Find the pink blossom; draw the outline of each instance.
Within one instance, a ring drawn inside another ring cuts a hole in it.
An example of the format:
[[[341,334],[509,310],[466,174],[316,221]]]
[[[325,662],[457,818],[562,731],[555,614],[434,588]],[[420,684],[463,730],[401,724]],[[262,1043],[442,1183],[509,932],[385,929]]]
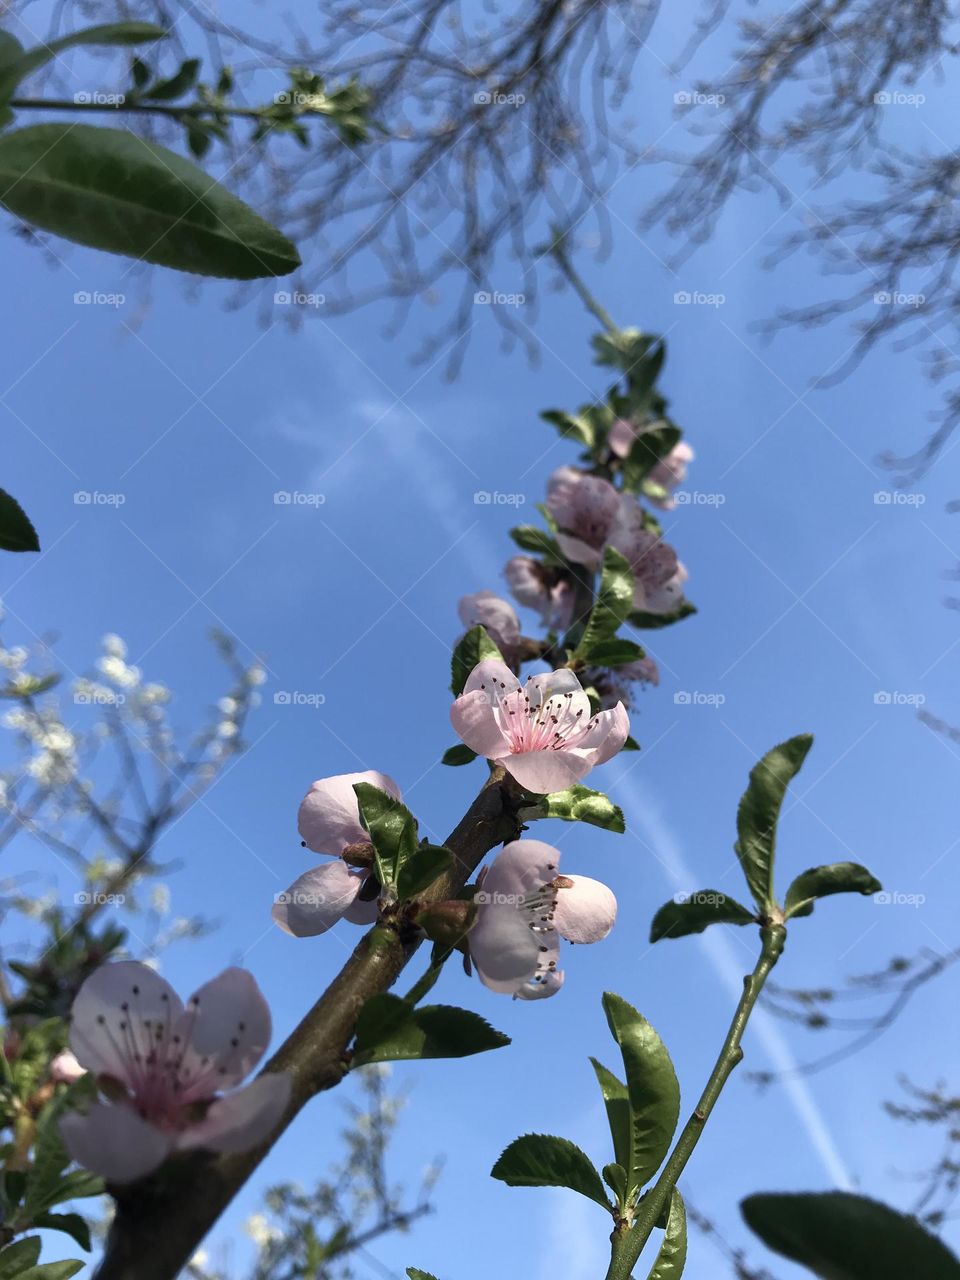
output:
[[[646,495],[653,504],[665,510],[672,510],[676,504],[670,494],[686,479],[688,464],[694,460],[695,454],[690,445],[681,440],[657,463],[647,477],[653,484],[666,491],[666,496],[662,498]],[[608,444],[612,452],[621,459],[627,457],[635,440],[641,436],[666,425],[663,421],[657,421],[639,426],[620,418],[612,425],[608,438]]]
[[[538,612],[544,625],[549,629],[562,632],[567,630],[572,620],[574,601],[573,585],[566,579],[559,576],[555,570],[528,556],[515,556],[505,565],[504,574],[514,598],[521,604]]]
[[[590,702],[573,671],[564,669],[531,677],[523,685],[504,663],[490,659],[480,662],[467,678],[463,693],[451,707],[451,720],[458,735],[473,751],[503,766],[526,790],[542,794],[565,789],[582,779],[595,766],[613,757],[622,747],[629,733],[629,719],[622,704],[591,717]]]
[[[359,925],[371,924],[378,916],[376,883],[371,898],[360,897],[370,872],[350,868],[340,856],[349,845],[369,842],[369,835],[361,823],[354,783],[367,782],[400,800],[400,790],[393,779],[375,770],[334,776],[315,781],[300,805],[298,828],[306,846],[313,851],[332,855],[332,860],[303,873],[285,892],[276,896],[271,914],[275,923],[286,932],[298,938],[323,934],[342,918]]]
[[[595,569],[601,564],[602,551],[620,507],[620,494],[608,481],[585,473],[568,465],[555,470],[548,482],[546,506],[559,528],[557,540],[563,554],[571,561]]]
[[[49,1066],[49,1075],[52,1082],[58,1084],[71,1084],[86,1074],[86,1070],[80,1064],[71,1050],[64,1049],[54,1057]]]
[[[634,607],[645,612],[661,614],[673,612],[683,601],[683,586],[688,576],[674,549],[646,526],[644,511],[632,497],[625,495],[608,544],[625,556],[634,574],[635,582]]]
[[[60,1122],[62,1136],[72,1159],[113,1183],[127,1183],[146,1175],[173,1153],[200,1147],[229,1154],[244,1151],[265,1140],[277,1125],[290,1099],[290,1078],[284,1073],[266,1073],[243,1088],[235,1089],[259,1062],[271,1037],[270,1011],[253,977],[244,969],[230,968],[198,990],[185,1007],[168,983],[145,964],[124,961],[104,964],[83,983],[74,1002],[71,1019],[71,1045],[80,1065],[98,1076],[110,1101],[96,1101],[85,1114],[69,1113]]]
[[[520,619],[510,603],[489,590],[482,590],[461,598],[458,604],[459,617],[465,627],[470,628],[478,624],[484,626],[491,638],[497,645],[508,664],[513,664],[521,639]]]
[[[560,851],[542,841],[523,839],[506,844],[483,877],[477,897],[478,917],[467,938],[470,956],[482,982],[492,990],[528,1000],[551,996],[560,989],[565,976],[558,967],[560,937],[575,943],[592,943],[607,937],[615,922],[617,907],[615,896],[607,886],[588,877],[559,875]]]

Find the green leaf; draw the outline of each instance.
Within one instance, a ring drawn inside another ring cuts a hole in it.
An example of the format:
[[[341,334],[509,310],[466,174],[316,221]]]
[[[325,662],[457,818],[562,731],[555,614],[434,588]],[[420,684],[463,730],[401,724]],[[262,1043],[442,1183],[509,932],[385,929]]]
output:
[[[671,1197],[664,1238],[654,1265],[648,1276],[648,1280],[679,1280],[684,1270],[687,1252],[687,1223],[685,1207],[680,1192],[674,1187]]]
[[[453,766],[460,766],[470,763],[477,758],[477,754],[464,744],[458,744],[446,750],[441,760],[444,765]]]
[[[624,751],[638,751],[641,749],[639,744],[633,736],[628,736],[621,750]]]
[[[624,556],[609,545],[604,552],[600,586],[597,598],[589,617],[586,627],[574,654],[575,658],[585,661],[592,660],[594,649],[613,638],[631,611],[635,586],[633,573],[629,563]]]
[[[627,1175],[625,1170],[619,1163],[609,1163],[601,1170],[603,1180],[610,1188],[614,1195],[616,1204],[621,1211],[627,1207],[629,1199],[629,1192]]]
[[[174,76],[156,82],[143,92],[140,96],[151,101],[164,101],[175,100],[191,90],[195,85],[201,65],[201,59],[186,59]]]
[[[648,1021],[618,995],[608,992],[603,995],[603,1005],[611,1032],[620,1048],[624,1064],[627,1094],[630,1110],[630,1158],[626,1164],[632,1192],[641,1189],[656,1172],[667,1153],[679,1118],[680,1097],[679,1084],[669,1055],[662,1041]]]
[[[93,26],[21,52],[21,56],[15,58],[6,56],[9,46],[0,47],[0,102],[8,99],[21,81],[67,49],[82,45],[133,46],[165,38],[169,34],[164,28],[146,22],[120,22]]]
[[[645,657],[645,651],[640,645],[633,641],[625,638],[614,637],[608,640],[600,642],[593,646],[590,652],[589,659],[591,665],[616,668],[639,660]]]
[[[562,1186],[575,1191],[609,1210],[610,1204],[599,1175],[586,1154],[573,1143],[563,1138],[536,1134],[530,1134],[518,1138],[505,1149],[491,1170],[491,1175],[511,1186]]]
[[[82,1260],[66,1260],[36,1265],[20,1275],[17,1280],[68,1280],[86,1265]]]
[[[939,1239],[929,1233],[915,1220],[867,1197],[841,1192],[813,1194],[760,1194],[748,1197],[740,1206],[748,1226],[773,1250],[806,1267],[826,1280],[960,1280],[960,1263]]]
[[[422,892],[438,878],[453,862],[453,853],[444,846],[439,846],[427,843],[419,846],[412,856],[402,866],[397,879],[397,891],[401,902],[415,897]]]
[[[802,766],[813,742],[813,735],[803,734],[790,739],[769,751],[751,770],[748,786],[740,801],[737,817],[738,838],[735,850],[758,909],[767,914],[776,904],[774,889],[774,868],[777,824],[787,788]]]
[[[436,1278],[431,1274],[414,1267],[408,1267],[405,1272],[409,1280],[436,1280]]]
[[[381,885],[395,885],[403,867],[418,849],[417,824],[412,814],[399,800],[369,783],[362,782],[352,785],[358,799],[360,818],[374,845],[376,869]]]
[[[555,538],[545,531],[534,525],[521,525],[510,530],[510,536],[521,549],[531,552],[542,554],[551,560],[558,562],[564,562],[563,555]]]
[[[72,1237],[77,1244],[88,1253],[91,1249],[90,1227],[86,1220],[78,1213],[68,1213],[60,1214],[46,1213],[35,1216],[33,1220],[33,1226],[37,1228],[61,1231]]]
[[[715,890],[708,889],[699,891],[686,897],[684,901],[672,900],[663,905],[656,913],[651,924],[650,938],[651,944],[667,937],[676,938],[703,932],[710,925],[720,923],[743,925],[757,922],[755,914],[735,900]]]
[[[652,345],[659,340],[653,336],[644,334],[633,327],[622,330],[608,331],[592,337],[591,342],[595,352],[596,363],[617,368],[626,373],[639,366]]]
[[[37,534],[31,522],[18,502],[4,490],[0,489],[0,549],[17,552],[41,550]]]
[[[13,1280],[22,1275],[24,1270],[36,1264],[41,1252],[41,1241],[39,1237],[35,1236],[22,1239],[8,1245],[0,1251],[0,1280]]]
[[[589,788],[581,784],[576,784],[568,789],[545,795],[534,805],[521,809],[518,815],[523,822],[547,818],[556,818],[568,821],[582,821],[609,830],[621,833],[626,830],[623,811],[603,793]]]
[[[285,275],[301,264],[297,251],[285,237],[193,163],[162,146],[127,131],[73,123],[33,125],[0,135],[0,203],[21,220],[81,244],[160,265],[207,276],[248,279]]]
[[[413,1008],[398,996],[382,995],[366,1002],[358,1020],[353,1066],[385,1061],[464,1057],[502,1047],[510,1043],[510,1038],[495,1030],[480,1015],[457,1007],[437,1005]]]
[[[596,433],[593,425],[587,418],[569,414],[558,410],[548,410],[540,413],[541,419],[556,427],[561,437],[575,439],[591,450],[596,442]]]
[[[662,614],[657,614],[639,610],[631,611],[628,620],[631,625],[639,629],[649,630],[654,629],[660,629],[673,625],[686,618],[697,613],[696,607],[688,601],[684,601],[679,607],[670,613]]]
[[[810,915],[816,899],[842,893],[857,893],[870,896],[882,890],[882,884],[862,865],[851,862],[840,862],[814,867],[804,872],[793,881],[787,892],[785,902],[786,917]]]
[[[469,675],[480,662],[486,659],[502,660],[502,655],[498,647],[481,624],[471,628],[458,642],[453,651],[451,663],[451,689],[455,697],[460,696]]]
[[[630,1105],[626,1087],[619,1079],[596,1059],[591,1057],[590,1060],[600,1087],[606,1111],[617,1163],[626,1171],[631,1165],[631,1131],[632,1125]]]
[[[645,431],[636,437],[623,464],[623,476],[624,488],[629,492],[636,492],[641,488],[648,475],[663,457],[669,453],[681,441],[682,433],[676,426],[665,424],[662,426]]]

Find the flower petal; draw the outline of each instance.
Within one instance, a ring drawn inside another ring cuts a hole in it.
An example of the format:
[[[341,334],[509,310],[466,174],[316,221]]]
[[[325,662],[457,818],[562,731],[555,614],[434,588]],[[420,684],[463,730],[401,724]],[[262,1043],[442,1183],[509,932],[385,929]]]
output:
[[[520,623],[518,615],[510,603],[489,590],[483,590],[461,598],[458,604],[458,611],[461,621],[465,627],[469,628],[479,624],[484,626],[501,649],[508,648],[516,644],[520,637]]]
[[[622,748],[629,734],[630,726],[629,717],[622,703],[618,701],[614,707],[600,712],[591,720],[580,749],[587,757],[592,767],[602,764],[616,755]]]
[[[602,550],[590,546],[582,540],[570,534],[559,532],[556,536],[557,543],[564,556],[570,561],[595,571],[600,565],[602,561]]]
[[[268,1138],[277,1126],[289,1102],[291,1091],[291,1079],[287,1073],[267,1072],[244,1088],[213,1102],[202,1121],[183,1132],[177,1142],[178,1149],[203,1148],[229,1154],[248,1150]]]
[[[231,967],[203,986],[191,998],[176,1030],[184,1047],[177,1074],[182,1086],[182,1101],[189,1102],[235,1086],[251,1072],[263,1056],[271,1036],[271,1018],[269,1008],[253,976],[245,969]]]
[[[510,905],[482,905],[476,922],[468,937],[469,951],[481,981],[490,989],[503,993],[512,993],[536,972],[540,951],[539,936],[530,927],[527,914]]]
[[[617,903],[613,892],[604,884],[591,878],[577,875],[561,877],[574,883],[569,887],[558,887],[553,921],[555,929],[564,938],[573,943],[589,943],[600,941],[608,935],[614,924],[617,912]]]
[[[134,1059],[135,1054],[146,1054],[164,1043],[183,1010],[182,1003],[173,988],[150,967],[135,961],[119,961],[102,965],[82,984],[72,1006],[70,1044],[79,1064],[97,1074],[107,1074],[130,1086],[140,1075]]]
[[[547,794],[554,791],[564,790],[578,782],[589,772],[592,766],[590,759],[574,750],[540,750],[514,754],[500,758],[496,762],[504,767],[524,789],[537,794]]]
[[[559,850],[543,841],[532,839],[521,839],[507,843],[497,855],[487,871],[482,884],[482,898],[492,900],[502,896],[511,901],[499,905],[514,905],[516,900],[539,889],[557,876],[561,857]],[[474,937],[475,929],[469,936]]]
[[[499,723],[494,707],[485,690],[476,689],[465,693],[455,700],[450,709],[450,719],[455,732],[470,749],[487,758],[493,758],[509,749],[509,743]]]
[[[357,798],[353,788],[354,783],[367,782],[387,792],[396,799],[402,799],[396,782],[387,775],[371,770],[334,776],[315,781],[301,803],[298,815],[298,830],[307,847],[316,852],[338,855],[350,844],[369,841],[369,836],[360,822]]]
[[[299,877],[285,893],[278,895],[271,912],[276,925],[295,937],[309,937],[324,933],[334,925],[353,904],[363,884],[363,877],[353,872],[341,860],[336,859],[308,871]]]
[[[507,665],[498,659],[489,658],[483,660],[474,667],[465,683],[463,693],[465,695],[478,690],[484,691],[493,704],[497,705],[501,698],[520,688],[520,681]]]
[[[71,1111],[60,1120],[60,1131],[66,1148],[73,1160],[112,1183],[127,1183],[142,1177],[163,1163],[171,1148],[171,1141],[167,1136],[126,1106],[95,1102],[86,1114]]]

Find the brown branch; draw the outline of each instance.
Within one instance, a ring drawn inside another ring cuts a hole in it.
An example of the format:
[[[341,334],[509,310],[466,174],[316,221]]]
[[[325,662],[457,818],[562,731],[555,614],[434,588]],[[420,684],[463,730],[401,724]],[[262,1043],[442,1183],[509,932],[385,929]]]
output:
[[[116,1188],[117,1210],[95,1280],[174,1280],[218,1217],[268,1153],[275,1141],[314,1095],[338,1085],[350,1067],[347,1052],[361,1008],[371,996],[389,990],[420,944],[420,938],[380,925],[365,935],[342,970],[264,1069],[289,1072],[293,1086],[290,1106],[271,1140],[252,1151],[228,1156],[197,1155],[178,1159],[132,1188]],[[446,843],[455,855],[454,866],[423,896],[435,900],[453,895],[465,884],[489,849],[517,835],[520,794],[500,768],[496,769]]]

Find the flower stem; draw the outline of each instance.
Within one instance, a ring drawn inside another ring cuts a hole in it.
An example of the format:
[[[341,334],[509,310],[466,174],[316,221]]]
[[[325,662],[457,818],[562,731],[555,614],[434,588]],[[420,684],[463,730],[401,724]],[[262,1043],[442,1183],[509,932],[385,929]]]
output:
[[[599,321],[610,334],[618,333],[618,328],[609,313],[589,290],[582,278],[573,266],[568,254],[565,235],[557,234],[550,246],[549,252],[559,268],[587,308]]]
[[[13,98],[8,104],[12,109],[37,110],[74,111],[79,113],[100,112],[147,114],[157,114],[175,118],[195,118],[212,115],[221,115],[244,118],[257,118],[263,114],[264,108],[225,106],[201,103],[179,105],[147,102],[77,102],[72,99],[51,99]]]
[[[671,1195],[702,1134],[705,1125],[728,1079],[743,1057],[741,1041],[748,1022],[766,980],[783,950],[787,931],[781,925],[775,924],[761,928],[762,950],[755,968],[744,980],[744,989],[719,1055],[696,1108],[686,1123],[654,1187],[640,1201],[633,1227],[615,1231],[612,1240],[611,1259],[605,1280],[630,1280],[634,1266],[668,1203]]]

